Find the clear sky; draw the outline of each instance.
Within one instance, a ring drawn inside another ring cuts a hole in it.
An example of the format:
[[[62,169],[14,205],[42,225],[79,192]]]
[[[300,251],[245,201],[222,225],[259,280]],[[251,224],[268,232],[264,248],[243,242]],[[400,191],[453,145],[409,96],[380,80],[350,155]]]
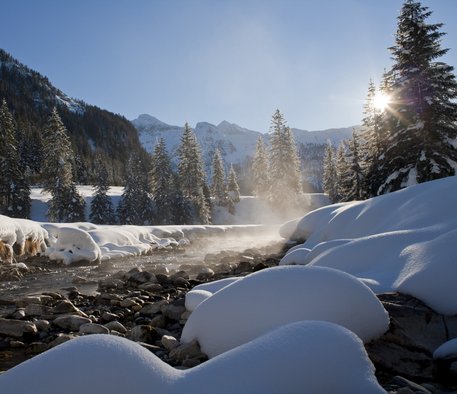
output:
[[[351,126],[360,123],[369,78],[379,82],[384,68],[392,64],[387,48],[393,44],[401,0],[75,0],[0,0],[0,46],[22,62],[48,77],[50,81],[68,95],[133,119],[142,113],[148,113],[167,123],[181,125],[187,120],[192,126],[200,120],[215,123],[226,120],[254,130],[267,131],[273,111],[278,108],[283,112],[290,126],[310,130]],[[457,68],[457,0],[425,0],[421,2],[434,12],[429,22],[445,22],[443,46],[451,50],[443,60]]]

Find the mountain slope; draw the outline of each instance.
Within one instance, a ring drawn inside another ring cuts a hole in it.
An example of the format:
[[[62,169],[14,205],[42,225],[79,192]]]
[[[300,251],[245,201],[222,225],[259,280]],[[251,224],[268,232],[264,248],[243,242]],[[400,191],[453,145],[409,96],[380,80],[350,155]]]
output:
[[[121,116],[69,97],[57,88],[53,86],[47,78],[16,60],[8,53],[0,49],[0,99],[5,98],[19,128],[31,150],[36,149],[29,154],[35,158],[34,168],[30,168],[31,172],[35,172],[39,169],[41,138],[43,128],[54,106],[56,106],[63,121],[70,135],[73,147],[78,158],[77,169],[82,177],[90,175],[92,171],[95,151],[100,152],[112,170],[111,175],[112,181],[119,183],[125,172],[124,164],[131,152],[141,155],[146,154],[139,142],[136,130],[128,120]],[[83,182],[89,179],[78,179]]]

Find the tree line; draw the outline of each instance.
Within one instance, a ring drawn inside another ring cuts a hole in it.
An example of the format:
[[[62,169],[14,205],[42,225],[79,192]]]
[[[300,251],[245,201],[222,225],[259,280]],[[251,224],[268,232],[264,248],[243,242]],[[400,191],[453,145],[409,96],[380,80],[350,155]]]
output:
[[[426,22],[432,13],[428,8],[413,0],[406,0],[400,13],[395,39],[395,45],[389,48],[394,62],[392,68],[384,73],[381,84],[378,89],[371,80],[365,105],[362,131],[358,133],[354,132],[351,140],[343,142],[337,149],[328,144],[324,160],[324,173],[323,188],[333,202],[365,199],[398,190],[408,186],[457,174],[457,84],[452,66],[438,60],[449,50],[441,48],[441,41],[444,33],[440,31],[442,24],[431,24]]]

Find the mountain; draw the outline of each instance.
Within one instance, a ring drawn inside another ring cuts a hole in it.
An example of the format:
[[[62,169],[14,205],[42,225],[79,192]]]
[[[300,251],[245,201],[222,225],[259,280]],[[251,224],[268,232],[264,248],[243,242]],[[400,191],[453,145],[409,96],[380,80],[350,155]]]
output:
[[[248,163],[254,154],[257,141],[260,136],[268,145],[268,134],[263,134],[257,131],[250,130],[224,120],[218,126],[205,122],[200,122],[196,124],[194,131],[202,149],[204,163],[208,174],[210,174],[212,157],[216,148],[219,148],[227,166],[234,163],[240,176],[246,175]],[[322,163],[326,142],[330,141],[334,146],[338,146],[342,140],[351,138],[353,127],[315,131],[309,131],[298,129],[292,129],[302,161],[305,180],[313,186],[309,189],[322,190]],[[150,115],[143,114],[131,122],[138,131],[139,139],[143,147],[151,154],[159,138],[164,138],[168,150],[176,165],[177,157],[176,151],[179,145],[183,127],[179,126],[169,125]]]
[[[44,76],[21,63],[5,51],[0,48],[0,99],[5,99],[15,119],[19,132],[22,136],[29,161],[27,165],[31,173],[38,173],[40,165],[41,133],[52,110],[55,105],[69,133],[76,156],[75,166],[75,174],[80,182],[89,182],[93,168],[95,152],[99,153],[103,156],[111,171],[111,182],[120,183],[125,173],[125,164],[130,154],[145,156],[146,154],[139,141],[137,132],[130,122],[125,118],[81,101],[71,98],[57,88]]]

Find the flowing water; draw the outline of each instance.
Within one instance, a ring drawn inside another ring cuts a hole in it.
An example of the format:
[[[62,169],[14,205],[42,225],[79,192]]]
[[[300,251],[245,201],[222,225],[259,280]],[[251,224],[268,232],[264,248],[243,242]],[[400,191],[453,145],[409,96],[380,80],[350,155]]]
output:
[[[58,292],[76,286],[81,293],[92,294],[97,291],[98,281],[108,277],[114,273],[121,271],[127,271],[137,266],[152,272],[164,267],[171,272],[179,270],[179,266],[186,265],[204,264],[205,256],[223,251],[243,251],[247,249],[267,246],[281,241],[276,227],[266,226],[261,228],[254,228],[241,233],[202,237],[193,240],[190,245],[183,249],[157,250],[146,256],[138,256],[102,261],[99,265],[89,266],[80,266],[76,265],[66,266],[40,258],[34,258],[25,262],[31,269],[31,273],[26,273],[21,281],[14,281],[0,282],[0,304],[7,304],[22,297],[47,292]]]

